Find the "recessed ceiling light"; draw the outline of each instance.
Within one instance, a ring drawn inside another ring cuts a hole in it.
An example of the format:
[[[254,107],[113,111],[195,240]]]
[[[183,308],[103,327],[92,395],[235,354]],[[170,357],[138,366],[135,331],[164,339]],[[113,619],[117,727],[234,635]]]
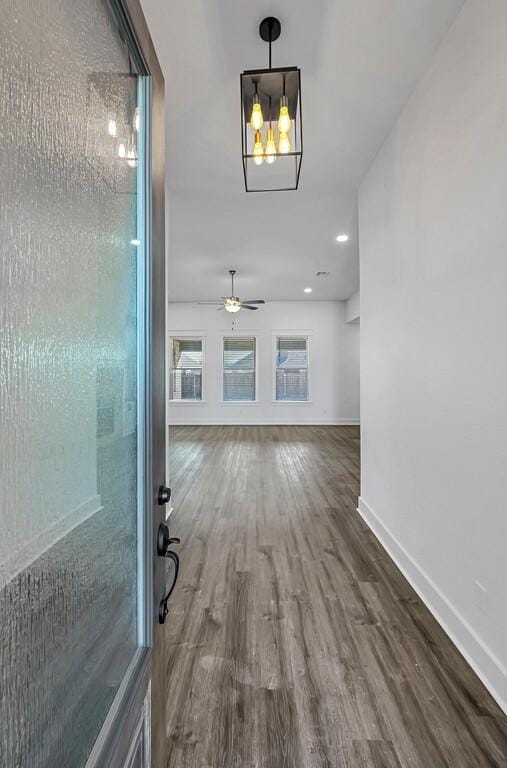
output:
[[[349,240],[349,236],[346,234],[340,234],[336,237],[336,241],[340,243],[343,243],[348,241]]]
[[[312,292],[312,288],[310,287],[306,287],[305,289],[304,287],[304,292],[306,293],[310,293]]]
[[[142,243],[141,242],[139,239],[134,239],[130,241],[131,245],[138,246]]]

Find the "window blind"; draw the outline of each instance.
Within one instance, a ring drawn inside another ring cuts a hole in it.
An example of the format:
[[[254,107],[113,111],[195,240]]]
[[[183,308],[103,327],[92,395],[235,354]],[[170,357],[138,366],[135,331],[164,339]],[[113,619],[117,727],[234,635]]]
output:
[[[256,348],[256,342],[255,337],[225,337],[223,344],[223,401],[254,401],[256,396],[255,388]]]
[[[308,346],[306,337],[287,337],[277,337],[276,348],[276,401],[308,401]]]
[[[170,400],[202,400],[202,339],[184,339],[172,338],[170,385]]]

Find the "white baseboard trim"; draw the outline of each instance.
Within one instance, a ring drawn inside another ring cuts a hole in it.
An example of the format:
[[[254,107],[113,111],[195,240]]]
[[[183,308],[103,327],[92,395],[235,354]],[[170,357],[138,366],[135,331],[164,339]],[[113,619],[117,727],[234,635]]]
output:
[[[359,497],[357,510],[384,548],[460,652],[484,684],[503,711],[507,714],[507,669],[479,637],[474,630],[438,587],[415,561],[402,545],[386,527],[364,499]]]
[[[285,419],[274,417],[272,419],[266,418],[251,419],[223,418],[190,417],[188,418],[170,418],[168,422],[169,426],[222,426],[227,425],[250,426],[290,426],[333,425],[342,426],[359,425],[359,419],[317,419],[313,418],[303,419]]]

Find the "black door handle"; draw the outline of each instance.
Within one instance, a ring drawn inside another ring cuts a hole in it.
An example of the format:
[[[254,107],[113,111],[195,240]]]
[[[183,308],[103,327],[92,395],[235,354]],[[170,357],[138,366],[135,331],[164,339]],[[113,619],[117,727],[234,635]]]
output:
[[[158,504],[162,506],[166,504],[170,501],[171,497],[171,489],[165,485],[160,485],[158,492]]]
[[[159,555],[168,559],[173,563],[173,580],[166,594],[162,599],[159,606],[159,623],[163,624],[168,613],[167,603],[174,589],[178,577],[179,569],[179,558],[177,554],[169,549],[170,545],[175,543],[180,544],[180,538],[170,536],[168,525],[163,521],[159,526],[157,540],[157,551]]]
[[[167,603],[175,587],[179,572],[179,556],[174,552],[168,550],[166,557],[172,561],[174,570],[172,582],[166,595],[162,599],[159,606],[159,623],[164,625],[168,610]]]
[[[163,557],[167,556],[168,549],[170,545],[174,543],[179,544],[181,539],[174,537],[170,537],[169,529],[167,524],[165,522],[161,522],[158,529],[157,542],[157,554]]]

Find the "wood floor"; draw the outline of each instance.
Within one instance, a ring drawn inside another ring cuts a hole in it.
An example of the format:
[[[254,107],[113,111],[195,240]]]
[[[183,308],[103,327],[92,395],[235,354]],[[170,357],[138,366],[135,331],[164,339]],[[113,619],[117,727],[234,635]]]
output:
[[[171,522],[171,535],[181,536],[181,577],[171,600],[166,632],[168,665],[168,767],[179,768],[478,768],[507,766],[507,719],[355,512],[359,487],[359,435],[356,427],[228,427],[171,427],[171,479],[175,509]]]

